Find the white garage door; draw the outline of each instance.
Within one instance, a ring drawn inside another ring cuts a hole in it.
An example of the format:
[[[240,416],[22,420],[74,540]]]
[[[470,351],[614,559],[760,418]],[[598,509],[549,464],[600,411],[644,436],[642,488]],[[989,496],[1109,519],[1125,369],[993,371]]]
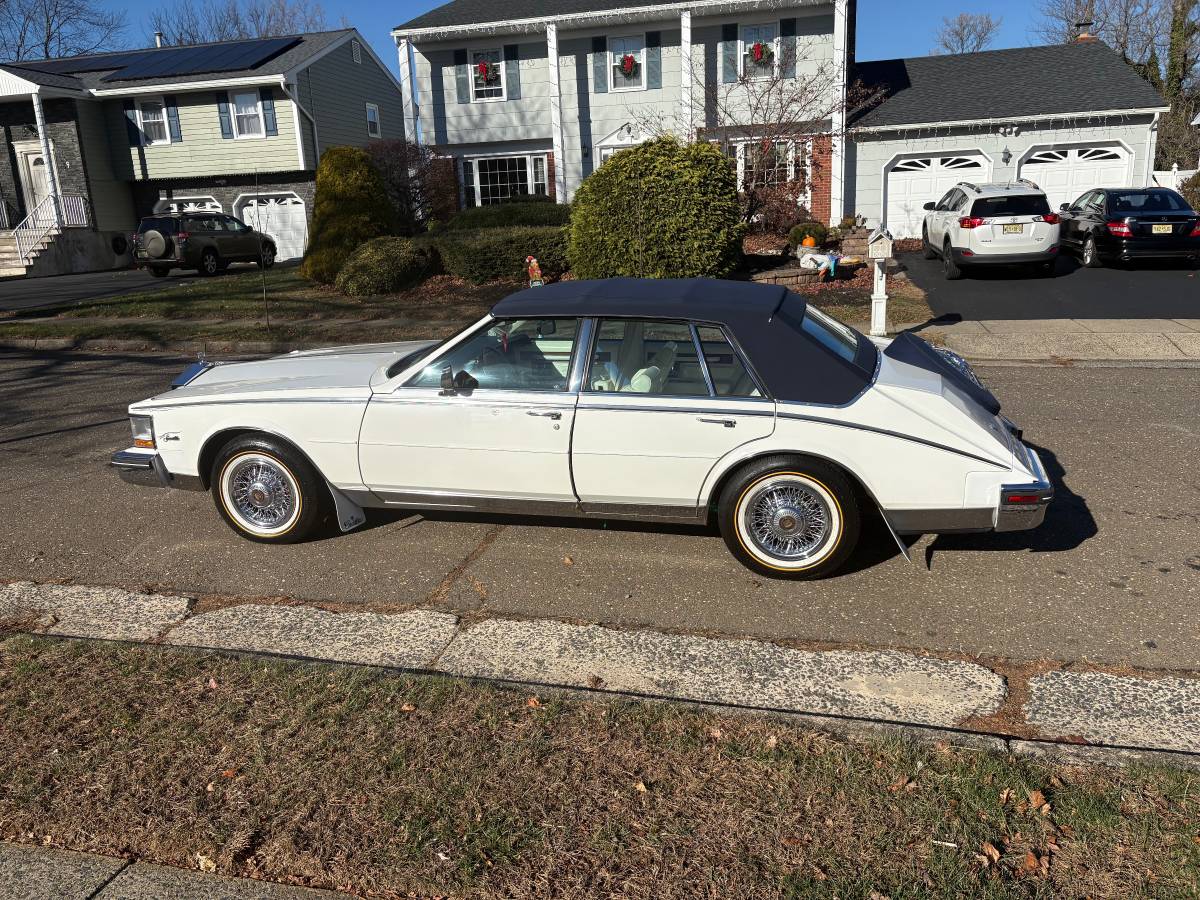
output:
[[[278,261],[303,257],[307,245],[308,231],[306,208],[303,200],[293,192],[270,195],[257,195],[238,199],[235,205],[234,215],[250,226],[274,239],[276,246]]]
[[[983,183],[990,179],[991,164],[980,152],[966,152],[961,154],[924,157],[899,161],[888,174],[886,224],[894,238],[919,238],[925,213],[924,203],[937,201],[960,181]]]
[[[1132,186],[1130,178],[1130,157],[1128,151],[1118,145],[1113,146],[1061,147],[1037,152],[1023,163],[1020,170],[1020,176],[1034,181],[1046,192],[1051,208],[1057,210],[1061,203],[1070,203],[1087,191],[1094,188]]]

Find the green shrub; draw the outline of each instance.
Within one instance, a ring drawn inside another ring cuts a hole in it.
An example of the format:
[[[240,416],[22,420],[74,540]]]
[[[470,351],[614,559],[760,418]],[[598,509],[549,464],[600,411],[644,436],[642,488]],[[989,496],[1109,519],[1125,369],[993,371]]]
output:
[[[1188,202],[1193,210],[1200,212],[1200,170],[1181,185],[1180,192]]]
[[[351,296],[363,296],[399,292],[415,286],[432,272],[431,254],[411,241],[401,237],[386,236],[374,239],[360,246],[344,264],[336,279],[336,286],[341,292]]]
[[[395,212],[389,200],[381,177],[363,150],[349,147],[334,147],[324,153],[317,170],[313,223],[309,247],[300,271],[303,276],[322,283],[333,283],[345,262],[358,247],[376,237],[394,233],[396,228]]]
[[[795,226],[789,233],[789,242],[793,250],[800,246],[804,238],[811,235],[815,240],[818,247],[822,245],[828,236],[828,229],[823,225],[817,222],[806,222]]]
[[[520,279],[525,277],[527,256],[537,257],[545,277],[556,278],[568,270],[566,228],[554,226],[514,226],[507,228],[492,228],[469,231],[443,231],[433,238],[442,266],[447,273],[477,284],[496,279]]]
[[[515,226],[562,226],[568,224],[570,217],[570,207],[542,201],[530,201],[526,198],[521,201],[466,209],[451,219],[443,226],[444,230],[460,231]]]
[[[572,273],[579,278],[595,279],[621,276],[662,278],[685,277],[721,277],[729,274],[738,262],[744,230],[736,187],[736,176],[728,158],[715,146],[706,143],[682,145],[672,138],[659,138],[617,153],[583,182],[575,196],[571,214],[569,256]]]

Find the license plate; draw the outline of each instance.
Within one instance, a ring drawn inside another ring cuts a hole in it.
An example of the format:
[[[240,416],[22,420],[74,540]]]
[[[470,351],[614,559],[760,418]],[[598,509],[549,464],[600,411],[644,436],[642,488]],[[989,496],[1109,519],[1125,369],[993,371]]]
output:
[[[1023,224],[1004,224],[1002,227],[1002,234],[1023,234]]]
[[[1152,234],[1173,234],[1173,226],[1170,224],[1154,224],[1152,227]]]

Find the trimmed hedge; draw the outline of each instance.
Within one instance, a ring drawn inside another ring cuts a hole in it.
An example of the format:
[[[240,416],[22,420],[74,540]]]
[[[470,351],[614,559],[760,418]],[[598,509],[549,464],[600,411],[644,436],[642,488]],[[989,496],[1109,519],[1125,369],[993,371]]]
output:
[[[507,227],[512,226],[562,226],[568,224],[570,217],[570,207],[540,200],[533,201],[524,201],[469,208],[456,215],[443,226],[442,231],[457,231]]]
[[[515,226],[507,228],[493,228],[464,231],[443,232],[433,239],[444,270],[449,274],[478,284],[497,279],[524,279],[526,270],[525,260],[529,256],[537,257],[546,278],[555,278],[567,271],[567,237],[565,228],[553,226]]]
[[[411,240],[400,237],[386,236],[373,239],[359,247],[344,264],[336,279],[336,286],[341,292],[351,296],[365,296],[398,292],[413,287],[430,274],[433,267],[431,255],[428,251],[415,245]]]
[[[304,277],[326,284],[333,283],[346,261],[358,247],[376,237],[394,233],[396,229],[395,212],[388,198],[382,178],[362,149],[349,147],[334,147],[323,153],[317,171],[313,223],[309,247],[300,271]]]
[[[600,279],[621,276],[661,278],[720,277],[730,274],[739,260],[744,232],[735,174],[728,158],[715,146],[705,143],[684,145],[669,137],[649,141],[616,154],[582,183],[573,201],[570,230],[569,257],[573,276],[583,279]]]
[[[817,248],[821,246],[827,238],[829,230],[819,222],[805,222],[797,225],[789,231],[789,244],[793,250],[800,247],[804,238],[811,235],[815,239]]]
[[[1198,172],[1185,181],[1180,187],[1180,192],[1188,202],[1193,210],[1200,212],[1200,170]]]

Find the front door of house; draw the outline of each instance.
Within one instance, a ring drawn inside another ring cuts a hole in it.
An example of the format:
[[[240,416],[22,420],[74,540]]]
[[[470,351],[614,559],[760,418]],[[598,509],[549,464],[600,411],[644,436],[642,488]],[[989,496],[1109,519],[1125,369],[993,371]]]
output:
[[[18,158],[22,192],[26,207],[26,215],[32,214],[44,200],[51,196],[50,179],[47,160],[36,142],[33,147],[16,147]]]

